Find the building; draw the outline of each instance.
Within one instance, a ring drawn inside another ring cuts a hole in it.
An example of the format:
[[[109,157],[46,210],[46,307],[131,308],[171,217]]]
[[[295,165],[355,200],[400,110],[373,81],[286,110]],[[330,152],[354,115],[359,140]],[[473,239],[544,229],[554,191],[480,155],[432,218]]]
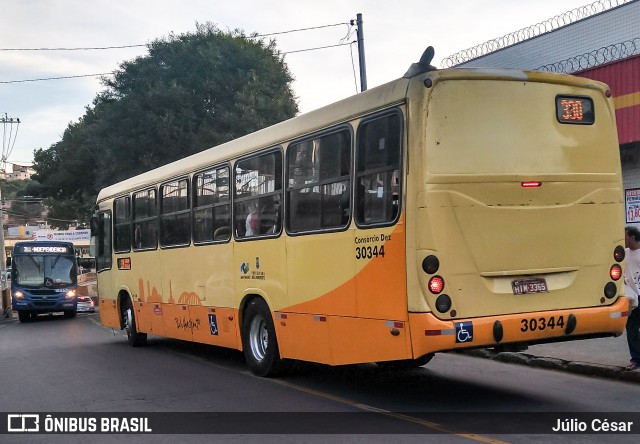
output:
[[[610,86],[615,108],[620,145],[627,218],[627,224],[640,226],[640,0],[599,0],[529,27],[461,51],[442,60],[443,67],[501,67],[566,73],[602,81]]]
[[[9,180],[25,180],[30,179],[33,174],[35,174],[35,170],[30,166],[25,166],[14,164],[12,166],[12,173],[6,173],[6,178]]]

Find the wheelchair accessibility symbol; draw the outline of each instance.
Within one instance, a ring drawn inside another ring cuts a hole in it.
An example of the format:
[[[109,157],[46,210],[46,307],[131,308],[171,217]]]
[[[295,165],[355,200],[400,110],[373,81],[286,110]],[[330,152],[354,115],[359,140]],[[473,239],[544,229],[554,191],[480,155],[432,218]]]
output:
[[[473,341],[473,322],[462,322],[460,323],[455,323],[456,337],[456,343],[464,343]]]
[[[214,314],[209,314],[208,317],[209,317],[210,333],[213,335],[218,335],[218,331],[217,324],[216,315]]]

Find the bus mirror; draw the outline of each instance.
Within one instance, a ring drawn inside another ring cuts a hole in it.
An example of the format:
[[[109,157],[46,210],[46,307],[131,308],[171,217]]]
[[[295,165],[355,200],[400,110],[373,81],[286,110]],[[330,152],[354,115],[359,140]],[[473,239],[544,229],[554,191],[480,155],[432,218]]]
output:
[[[97,214],[96,214],[92,216],[90,220],[91,236],[98,236],[99,228],[98,219]]]

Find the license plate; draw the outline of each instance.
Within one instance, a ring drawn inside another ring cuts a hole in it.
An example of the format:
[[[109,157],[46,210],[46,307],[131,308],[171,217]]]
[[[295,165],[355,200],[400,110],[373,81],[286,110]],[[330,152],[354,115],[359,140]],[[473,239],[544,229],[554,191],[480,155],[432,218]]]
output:
[[[532,279],[516,280],[512,281],[512,286],[513,294],[516,295],[538,293],[544,293],[548,292],[547,285],[545,279],[538,278]]]

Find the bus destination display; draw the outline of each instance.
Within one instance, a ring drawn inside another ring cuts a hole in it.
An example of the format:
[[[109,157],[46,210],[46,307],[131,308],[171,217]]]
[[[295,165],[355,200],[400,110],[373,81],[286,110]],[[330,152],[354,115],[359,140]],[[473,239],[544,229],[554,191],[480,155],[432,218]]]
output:
[[[593,103],[592,99],[585,97],[561,96],[556,96],[556,110],[557,118],[560,123],[573,124],[584,124],[589,125],[594,123],[595,119]]]

